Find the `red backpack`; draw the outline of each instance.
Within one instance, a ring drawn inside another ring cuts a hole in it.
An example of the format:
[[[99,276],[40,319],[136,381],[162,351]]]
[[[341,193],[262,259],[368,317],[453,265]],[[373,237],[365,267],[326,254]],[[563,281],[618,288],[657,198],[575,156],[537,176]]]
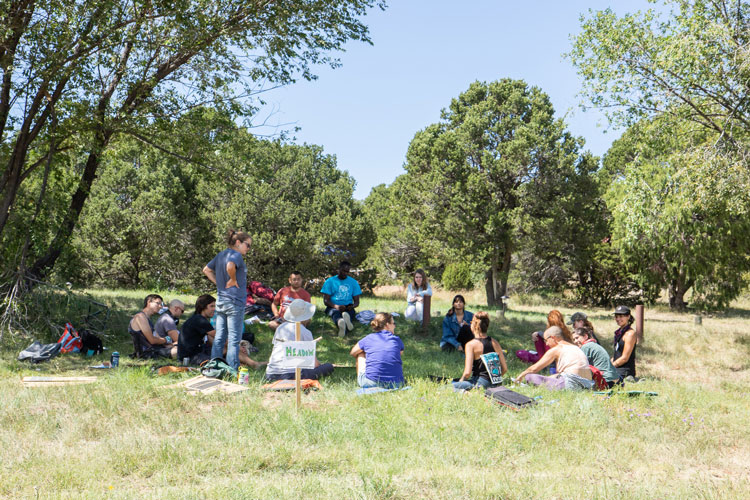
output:
[[[80,352],[82,345],[82,341],[78,333],[70,323],[66,323],[65,330],[57,343],[61,345],[60,351],[61,353]]]
[[[592,377],[594,381],[597,390],[605,390],[609,389],[609,386],[601,371],[593,365],[590,365],[590,369],[592,373]]]

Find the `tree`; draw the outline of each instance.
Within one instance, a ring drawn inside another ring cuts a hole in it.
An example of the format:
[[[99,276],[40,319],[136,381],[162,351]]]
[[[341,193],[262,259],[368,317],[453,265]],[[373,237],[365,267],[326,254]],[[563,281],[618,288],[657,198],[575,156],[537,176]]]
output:
[[[530,87],[523,81],[505,79],[489,83],[475,82],[442,112],[442,121],[417,133],[410,144],[405,167],[424,207],[422,227],[449,262],[470,261],[484,270],[488,305],[497,305],[506,291],[513,253],[522,245],[523,237],[539,227],[534,221],[567,217],[563,209],[569,201],[588,203],[580,189],[579,180],[588,176],[596,162],[578,152],[583,142],[566,132],[562,120],[554,118],[554,111],[547,95],[536,87]]]
[[[199,270],[224,246],[227,228],[243,229],[254,238],[248,260],[248,275],[276,286],[284,284],[290,271],[297,269],[310,279],[328,274],[343,251],[354,264],[362,260],[370,233],[359,203],[353,199],[354,180],[337,168],[335,158],[324,154],[320,147],[257,139],[247,129],[237,126],[225,112],[199,107],[176,121],[152,126],[147,136],[163,143],[170,136],[175,143],[170,154],[126,136],[116,140],[104,156],[101,171],[74,235],[71,248],[64,253],[58,270],[66,280],[105,283],[117,282],[126,286],[199,286],[205,283]]]
[[[670,308],[681,310],[686,309],[685,294],[692,289],[695,306],[699,308],[723,308],[740,293],[746,284],[746,273],[750,268],[750,202],[747,198],[749,185],[745,169],[717,154],[714,149],[716,134],[685,124],[679,129],[670,120],[643,120],[631,128],[612,147],[605,160],[605,170],[614,174],[607,198],[613,214],[613,241],[623,260],[640,282],[649,287],[668,288]]]
[[[610,9],[593,12],[586,18],[582,18],[582,31],[575,37],[573,48],[568,55],[583,78],[583,95],[591,105],[604,109],[612,121],[619,124],[631,125],[645,117],[666,115],[678,121],[691,121],[714,133],[716,140],[743,156],[747,155],[747,140],[750,123],[750,56],[747,49],[750,38],[750,3],[739,0],[665,0],[665,4],[673,8],[669,12],[660,14],[652,10],[617,17]]]
[[[322,63],[338,65],[327,53],[341,49],[349,39],[369,41],[367,29],[358,19],[371,7],[385,5],[377,0],[287,1],[186,0],[168,3],[107,1],[60,2],[17,0],[3,0],[1,9],[3,21],[0,31],[0,139],[0,241],[8,245],[7,223],[29,224],[14,217],[17,197],[22,187],[42,167],[50,165],[61,151],[74,151],[80,171],[67,205],[59,214],[58,226],[29,267],[22,258],[19,266],[34,275],[43,277],[50,272],[72,233],[87,200],[105,152],[118,135],[127,134],[149,141],[142,132],[147,124],[159,119],[170,119],[204,103],[219,103],[247,117],[253,110],[249,96],[266,86],[282,85],[300,77],[312,79],[311,65]],[[47,182],[40,182],[39,204],[46,202]],[[11,255],[9,261],[18,261],[17,255]]]

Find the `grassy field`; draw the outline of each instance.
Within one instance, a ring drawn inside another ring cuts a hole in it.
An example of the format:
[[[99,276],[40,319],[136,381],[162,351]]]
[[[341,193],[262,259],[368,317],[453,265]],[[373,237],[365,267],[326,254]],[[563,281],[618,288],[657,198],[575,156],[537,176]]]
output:
[[[324,390],[303,396],[303,409],[296,413],[293,394],[271,394],[261,391],[261,372],[251,373],[251,390],[235,395],[192,396],[163,386],[185,379],[187,375],[156,376],[150,366],[122,356],[120,369],[101,374],[94,384],[67,387],[22,388],[22,375],[92,375],[86,369],[93,359],[66,354],[38,367],[15,361],[16,345],[0,354],[0,498],[196,498],[360,498],[502,499],[677,498],[748,498],[750,494],[750,300],[744,299],[724,314],[703,318],[703,325],[695,325],[692,316],[674,314],[661,307],[646,309],[645,341],[639,348],[638,373],[647,379],[628,388],[658,392],[658,397],[595,396],[590,393],[555,393],[523,385],[515,390],[539,399],[536,407],[519,413],[494,406],[478,392],[457,394],[448,387],[430,382],[427,375],[460,376],[463,356],[439,352],[440,317],[426,334],[398,319],[397,332],[405,342],[404,366],[411,390],[361,397],[355,394],[355,370],[342,367],[323,382]],[[489,332],[509,351],[530,347],[529,332],[543,327],[549,306],[512,304],[505,320],[493,320]],[[124,354],[132,352],[125,326],[146,292],[90,291],[96,298],[115,307],[106,347]],[[317,354],[321,360],[352,365],[348,349],[370,330],[359,324],[351,337],[337,339],[333,326],[319,313],[310,329],[324,337]],[[608,310],[587,311],[608,350],[615,325]],[[404,299],[364,298],[360,309],[403,312]],[[271,332],[261,324],[255,326],[260,352],[255,359],[268,359]],[[438,294],[433,309],[446,313],[449,294]],[[513,376],[524,368],[511,354],[508,365]]]

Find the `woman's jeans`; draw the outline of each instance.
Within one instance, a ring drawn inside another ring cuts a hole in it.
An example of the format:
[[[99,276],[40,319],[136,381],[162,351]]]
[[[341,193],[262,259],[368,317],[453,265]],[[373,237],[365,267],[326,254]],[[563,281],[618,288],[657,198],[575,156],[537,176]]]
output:
[[[452,382],[453,387],[456,392],[464,390],[465,391],[471,390],[475,387],[487,388],[491,386],[491,382],[484,377],[473,377],[469,379],[464,381]]]
[[[226,341],[227,347],[226,360],[227,364],[236,370],[239,366],[239,344],[242,337],[244,313],[244,305],[240,305],[230,300],[219,298],[216,304],[216,333],[211,353],[212,358],[222,358],[224,345]]]

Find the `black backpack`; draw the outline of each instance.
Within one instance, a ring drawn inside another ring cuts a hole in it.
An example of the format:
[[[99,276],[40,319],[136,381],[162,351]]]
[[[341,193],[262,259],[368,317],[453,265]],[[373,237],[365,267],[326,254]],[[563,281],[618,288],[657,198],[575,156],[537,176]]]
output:
[[[82,343],[81,353],[87,354],[89,350],[94,351],[94,354],[99,354],[103,352],[103,344],[101,339],[96,335],[86,330],[81,330],[79,333]]]

